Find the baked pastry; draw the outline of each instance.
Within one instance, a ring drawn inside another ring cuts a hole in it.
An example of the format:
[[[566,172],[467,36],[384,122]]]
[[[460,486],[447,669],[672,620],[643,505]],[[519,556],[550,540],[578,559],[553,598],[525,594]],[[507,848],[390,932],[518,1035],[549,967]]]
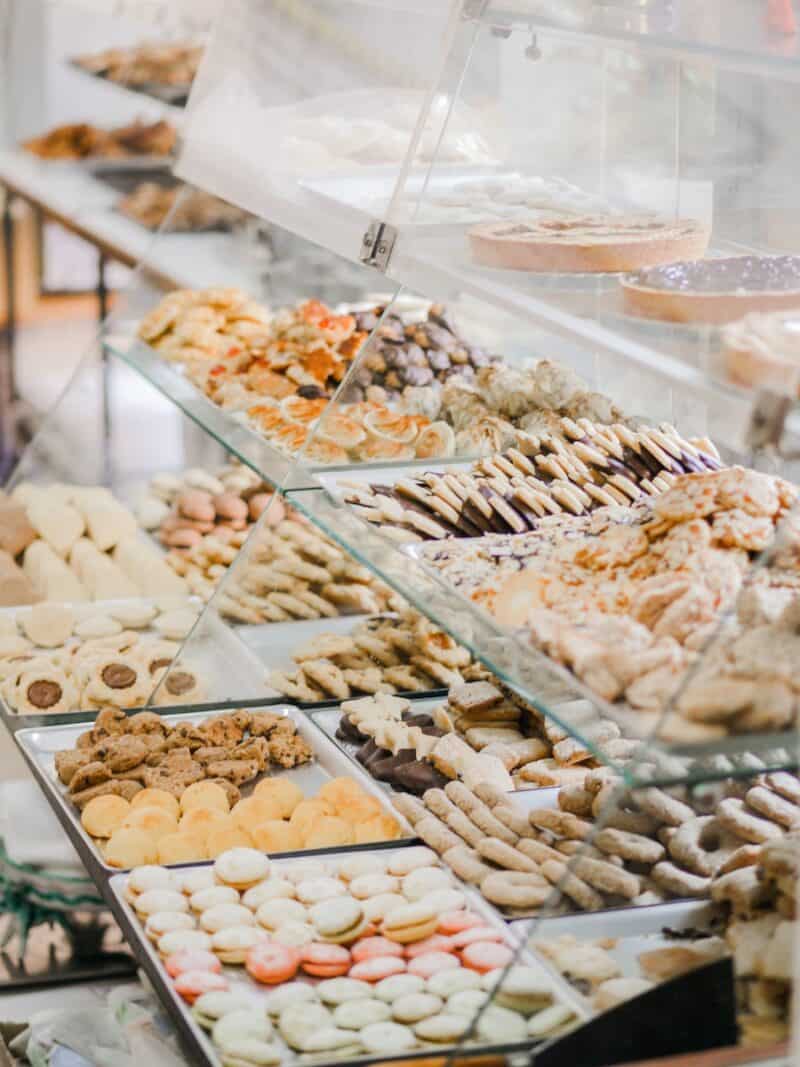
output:
[[[705,254],[710,234],[705,224],[689,219],[660,219],[651,215],[615,216],[611,215],[577,216],[553,214],[529,221],[493,222],[474,227],[467,233],[473,260],[484,266],[524,271],[559,273],[601,273],[627,271],[672,261],[678,258],[695,259]]]
[[[800,256],[744,256],[697,261],[685,260],[641,270],[622,281],[625,310],[633,315],[673,322],[723,324],[754,311],[765,312],[800,307]]]
[[[762,387],[795,397],[800,391],[800,312],[791,310],[767,313],[753,312],[725,327],[721,334],[724,366],[729,377],[738,383],[754,388]]]

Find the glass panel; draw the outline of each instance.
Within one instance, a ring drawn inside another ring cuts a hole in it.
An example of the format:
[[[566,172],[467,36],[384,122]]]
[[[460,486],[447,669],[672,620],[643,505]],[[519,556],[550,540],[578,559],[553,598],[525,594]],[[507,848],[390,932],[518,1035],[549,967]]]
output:
[[[109,705],[126,709],[146,705],[167,664],[178,657],[181,645],[203,607],[205,586],[178,564],[182,545],[213,531],[221,565],[243,541],[258,503],[251,496],[267,488],[215,441],[120,360],[90,353],[21,459],[3,503],[2,562],[2,700],[11,727],[32,726],[40,715],[47,724]],[[219,622],[214,645],[201,660],[181,659],[185,698],[193,704],[226,701],[231,669],[246,681],[250,700],[269,697],[259,663],[231,627]]]
[[[456,118],[452,131],[442,138],[442,126],[453,100],[431,96],[452,47],[454,69],[460,64],[464,43],[475,31],[460,19],[457,3],[380,2],[312,3],[296,0],[264,7],[250,0],[237,0],[217,22],[190,104],[179,172],[197,183],[342,254],[357,257],[369,220],[385,216],[397,181],[413,153],[413,169],[428,163],[438,150],[463,167],[483,166],[489,156],[484,138],[474,133],[469,119]]]
[[[666,790],[648,786],[628,790],[608,769],[575,769],[558,789],[508,796],[480,786],[470,799],[452,787],[424,798],[431,808],[423,830],[432,838],[460,827],[464,838],[457,855],[484,896],[500,895],[500,910],[527,910],[534,918],[511,922],[521,945],[516,959],[494,972],[490,999],[481,1005],[484,1030],[509,1007],[529,1016],[529,1032],[567,1024],[566,1012],[552,1008],[566,980],[586,1027],[586,1048],[601,1046],[596,1063],[618,1058],[621,1042],[627,1056],[692,1052],[739,1043],[765,1057],[781,1052],[776,1046],[790,1037],[797,854],[796,833],[800,780],[795,773],[764,774],[758,758],[749,756],[750,776],[725,777],[733,766],[720,757],[708,766],[713,778]],[[549,985],[534,995],[536,973],[526,969],[525,951],[552,973]],[[668,1034],[651,1023],[667,1014],[677,1021]],[[692,1016],[699,996],[705,1021],[701,1026]],[[499,836],[486,838],[486,826],[495,826]],[[598,1017],[617,1008],[605,1026]],[[635,1000],[627,1014],[620,1006]],[[470,843],[470,822],[477,833]],[[451,815],[458,809],[467,822]]]

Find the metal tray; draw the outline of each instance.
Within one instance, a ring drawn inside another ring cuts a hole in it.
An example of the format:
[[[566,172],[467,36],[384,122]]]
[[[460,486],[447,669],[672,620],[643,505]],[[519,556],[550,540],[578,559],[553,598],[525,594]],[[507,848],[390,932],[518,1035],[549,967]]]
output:
[[[96,81],[107,84],[116,88],[139,94],[166,104],[181,108],[185,107],[191,90],[191,83],[183,85],[166,85],[155,82],[148,82],[136,85],[111,80],[105,75],[92,72],[84,67],[74,59],[70,59],[68,63],[71,68]]]
[[[341,705],[339,701],[333,706],[300,705],[307,708],[318,726],[367,776],[371,777],[355,757],[360,744],[339,739],[336,734],[341,717]],[[508,797],[526,813],[537,808],[548,807],[556,807],[559,787],[532,787],[510,791]],[[447,698],[447,690],[443,689],[435,694],[427,693],[409,693],[395,694],[413,702],[413,709],[417,714],[430,712]],[[373,779],[376,785],[390,793],[394,791],[390,785]]]
[[[287,701],[266,687],[264,667],[238,635],[238,630],[227,624],[213,613],[207,612],[196,632],[175,659],[195,671],[205,683],[207,693],[203,701],[188,705],[160,706],[156,709],[161,713],[191,712],[200,709],[264,705]],[[38,726],[46,727],[81,722],[96,713],[86,708],[60,714],[29,714],[16,712],[0,697],[0,716],[10,732],[14,733],[23,728]],[[152,602],[150,598],[138,598],[134,600],[98,601],[74,605],[76,612],[95,609],[99,612],[111,607]],[[3,609],[0,613],[7,617],[27,613],[29,607]],[[236,678],[236,687],[240,689],[239,695],[231,694],[231,678]],[[140,631],[145,636],[161,636],[148,628]],[[141,706],[130,711],[140,711]]]
[[[531,921],[525,920],[510,923],[510,930],[519,943],[528,943],[528,948],[542,963],[549,962],[536,951],[536,942],[567,935],[587,941],[610,939],[617,941],[605,951],[618,963],[622,977],[642,977],[637,957],[643,952],[658,948],[691,945],[693,940],[688,934],[689,930],[709,929],[709,937],[719,932],[712,928],[714,921],[721,918],[721,909],[707,900],[678,900],[659,904],[625,907],[598,912],[586,912]],[[598,1014],[590,999],[574,985],[574,991],[588,1013]],[[675,932],[687,930],[687,938],[666,935],[667,930]]]
[[[94,715],[71,725],[18,730],[15,737],[18,746],[70,840],[99,888],[112,875],[121,870],[107,865],[94,842],[81,825],[79,812],[70,801],[66,789],[55,774],[54,759],[56,751],[73,747],[79,735],[94,724]],[[288,716],[295,724],[298,732],[309,744],[317,758],[310,764],[277,773],[295,783],[305,792],[316,792],[325,781],[337,776],[353,776],[352,765],[344,756],[314,724],[312,720],[297,708],[284,704],[271,707],[273,713]],[[410,826],[393,808],[384,791],[362,772],[359,783],[365,790],[378,799],[385,810],[396,818],[406,836],[403,840],[415,838]],[[202,723],[224,712],[219,710],[191,716],[191,722]],[[186,715],[163,716],[168,723],[176,724],[188,720]],[[306,856],[331,850],[303,850],[285,854]],[[255,783],[249,783],[242,790],[244,796],[249,795]]]
[[[124,895],[127,876],[120,874],[111,878],[108,885],[113,910],[134,952],[173,1019],[192,1054],[192,1061],[214,1067],[219,1067],[220,1061],[208,1035],[198,1026],[186,1004],[174,991],[172,984],[154,947],[144,933],[142,926]],[[556,972],[523,948],[518,961],[541,966],[552,980],[558,997],[569,1005],[581,1019],[587,1016],[586,1008],[567,982]],[[398,1053],[394,1056],[378,1053],[338,1058],[328,1055],[328,1060],[337,1064],[362,1065],[394,1059],[405,1061],[431,1057],[432,1047],[428,1045],[423,1048]],[[480,895],[461,885],[453,873],[449,872],[454,884],[467,894],[470,908],[481,915],[489,925],[503,932],[506,942],[513,946],[506,925]],[[266,995],[270,987],[262,987],[247,977],[242,967],[223,967],[223,973],[230,979],[232,989],[244,988],[253,996]],[[284,1064],[319,1062],[325,1058],[299,1054],[288,1048],[276,1031],[275,1040],[285,1052]],[[471,1050],[509,1052],[531,1049],[532,1041],[490,1046],[466,1046]],[[327,850],[325,855],[334,870],[334,862],[351,853],[352,849]],[[458,1046],[437,1045],[435,1050],[452,1050]],[[383,853],[401,851],[396,846],[379,850]],[[273,861],[277,872],[286,859]],[[208,864],[186,865],[186,869],[208,866]],[[311,984],[317,984],[315,979],[304,977]],[[370,847],[367,852],[379,851]]]
[[[355,757],[360,746],[355,743],[341,740],[335,736],[342,715],[340,702],[334,706],[310,711],[311,717],[319,728],[348,758],[354,766],[378,788],[391,795],[394,791],[390,784],[374,779]],[[414,694],[395,694],[413,701],[413,710],[419,714],[429,712],[446,698],[447,690],[442,690],[440,696],[432,697],[428,694],[420,694],[419,698]]]
[[[259,662],[268,670],[294,671],[298,668],[291,655],[297,647],[325,633],[348,635],[360,624],[371,618],[393,618],[391,612],[381,616],[363,614],[347,615],[336,617],[256,625],[242,624],[236,626],[236,635]],[[408,699],[429,699],[435,696],[440,699],[448,691],[444,688],[395,694]],[[339,707],[340,703],[336,698],[315,702],[294,701],[299,706],[308,710],[325,707]],[[289,699],[284,695],[267,687],[265,693],[281,701]]]

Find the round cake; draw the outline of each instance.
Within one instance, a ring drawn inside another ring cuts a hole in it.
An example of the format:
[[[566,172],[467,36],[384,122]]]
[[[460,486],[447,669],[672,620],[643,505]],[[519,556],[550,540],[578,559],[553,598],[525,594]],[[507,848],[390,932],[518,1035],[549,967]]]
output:
[[[794,396],[800,394],[800,308],[790,311],[763,313],[752,313],[724,328],[722,332],[722,348],[724,365],[729,377],[736,382],[751,387],[763,387]]]
[[[754,311],[773,311],[800,307],[800,256],[744,256],[693,261],[686,260],[641,270],[622,280],[625,310],[633,315],[673,322],[719,324],[730,322]]]
[[[561,273],[612,273],[629,271],[682,258],[700,257],[706,252],[710,232],[702,223],[688,219],[664,220],[651,215],[635,216],[596,215],[590,216],[564,215],[548,215],[528,221],[519,220],[481,224],[470,229],[468,236],[473,261],[484,266],[530,272]]]

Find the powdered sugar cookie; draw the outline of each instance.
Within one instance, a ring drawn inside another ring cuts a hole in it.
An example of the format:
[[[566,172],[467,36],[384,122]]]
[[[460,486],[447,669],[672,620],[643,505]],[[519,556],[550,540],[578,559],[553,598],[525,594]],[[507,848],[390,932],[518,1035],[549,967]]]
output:
[[[65,605],[49,603],[33,605],[30,611],[21,617],[20,624],[25,635],[35,644],[41,647],[54,648],[64,644],[72,634],[75,620],[73,611]]]

